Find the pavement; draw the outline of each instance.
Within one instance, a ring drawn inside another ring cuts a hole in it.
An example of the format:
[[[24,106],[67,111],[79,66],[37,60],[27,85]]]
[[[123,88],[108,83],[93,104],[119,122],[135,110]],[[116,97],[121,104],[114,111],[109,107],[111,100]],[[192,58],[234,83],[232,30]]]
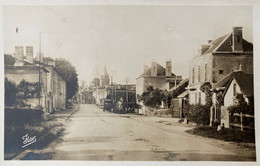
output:
[[[19,158],[22,159],[30,159],[75,160],[116,161],[255,161],[255,153],[242,148],[234,144],[222,141],[191,135],[184,131],[195,127],[178,123],[179,119],[175,118],[150,117],[130,114],[117,114],[106,112],[94,105],[80,105],[79,109],[69,117],[69,121],[65,123],[65,130],[64,134],[60,139],[55,141],[48,147],[39,151],[31,151]]]
[[[80,105],[75,105],[71,106],[71,108],[63,110],[56,112],[53,114],[52,115],[56,117],[66,117],[66,118],[70,116],[78,110],[79,106]]]

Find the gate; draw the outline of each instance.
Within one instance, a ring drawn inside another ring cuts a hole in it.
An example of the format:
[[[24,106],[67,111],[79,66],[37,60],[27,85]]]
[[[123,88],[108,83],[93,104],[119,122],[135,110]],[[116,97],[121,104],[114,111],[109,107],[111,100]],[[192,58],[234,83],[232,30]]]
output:
[[[180,110],[179,99],[172,99],[172,105],[171,103],[172,111],[172,117],[178,117],[179,119],[180,115]]]

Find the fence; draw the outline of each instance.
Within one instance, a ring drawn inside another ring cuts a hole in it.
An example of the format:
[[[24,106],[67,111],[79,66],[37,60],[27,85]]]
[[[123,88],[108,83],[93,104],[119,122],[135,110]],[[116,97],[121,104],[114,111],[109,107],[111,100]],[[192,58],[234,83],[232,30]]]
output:
[[[249,114],[237,113],[230,113],[227,106],[221,106],[221,125],[226,128],[233,127],[238,127],[242,130],[247,129],[254,129],[254,115]]]
[[[230,114],[230,124],[228,125],[235,127],[240,127],[241,131],[245,130],[243,129],[254,129],[254,115],[247,114],[243,114],[242,111],[239,115],[239,113],[232,113],[234,114],[230,113],[229,116]]]

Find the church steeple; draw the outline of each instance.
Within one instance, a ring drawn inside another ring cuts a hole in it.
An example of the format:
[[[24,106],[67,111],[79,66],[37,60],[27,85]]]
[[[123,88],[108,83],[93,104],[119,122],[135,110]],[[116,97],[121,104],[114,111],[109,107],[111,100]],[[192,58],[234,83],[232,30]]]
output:
[[[104,73],[105,74],[101,75],[101,86],[105,86],[109,85],[110,79],[105,65],[104,67]]]
[[[104,76],[107,77],[108,76],[109,77],[106,67],[105,65],[104,70]]]

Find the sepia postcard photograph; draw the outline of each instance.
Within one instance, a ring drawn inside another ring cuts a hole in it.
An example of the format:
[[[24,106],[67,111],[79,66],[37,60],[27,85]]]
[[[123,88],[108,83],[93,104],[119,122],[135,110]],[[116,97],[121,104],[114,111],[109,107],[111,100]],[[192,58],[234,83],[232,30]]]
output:
[[[257,165],[257,138],[256,99],[256,57],[255,49],[257,41],[255,33],[256,23],[254,13],[255,8],[252,2],[245,5],[201,5],[197,4],[185,5],[160,4],[149,2],[144,4],[126,5],[122,3],[96,4],[29,4],[31,3],[2,5],[1,12],[3,50],[1,59],[2,83],[2,121],[1,136],[3,165],[38,164],[47,165],[43,162],[75,165],[79,162],[92,165],[99,164],[119,165],[130,164],[134,165],[151,164],[196,164],[196,162],[224,163],[233,165],[240,164]]]

